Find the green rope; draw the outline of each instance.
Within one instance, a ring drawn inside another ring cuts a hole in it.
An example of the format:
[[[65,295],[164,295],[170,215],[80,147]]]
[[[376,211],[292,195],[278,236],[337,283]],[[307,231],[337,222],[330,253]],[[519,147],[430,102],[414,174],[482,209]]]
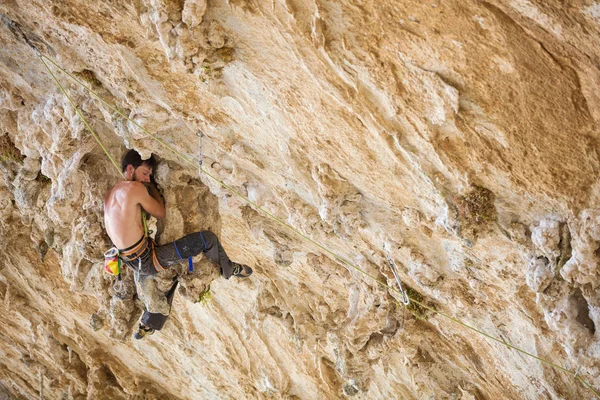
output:
[[[74,108],[81,119],[92,134],[97,142],[101,147],[105,153],[117,170],[122,177],[126,180],[124,174],[101,141],[98,135],[94,131],[91,127],[78,108],[74,103],[64,88],[60,83],[54,74],[47,65],[42,58],[43,56],[39,57],[44,64],[44,65],[55,81],[59,87],[62,92]],[[144,234],[147,238],[149,232],[147,224],[147,219],[146,212],[142,209],[141,215]],[[50,61],[56,66],[54,62],[46,57],[44,57]],[[85,85],[83,86],[89,90]]]
[[[68,100],[88,129],[92,134],[95,139],[117,170],[121,176],[125,179],[124,175],[118,165],[115,161],[111,156],[106,148],[102,143],[98,136],[94,131],[82,114],[78,107],[74,103],[69,96],[54,74],[48,66],[44,61],[43,58],[49,59],[44,56],[40,56],[40,59],[62,92]],[[56,65],[53,61],[52,63]]]
[[[202,168],[199,169],[214,181],[263,213],[292,231],[307,241],[329,254],[342,263],[368,277],[383,287],[402,295],[401,291],[388,285],[332,251],[323,245],[315,241],[284,221],[258,205]],[[449,315],[414,299],[409,297],[411,301],[419,306],[443,317],[500,344],[574,376],[578,380],[587,388],[600,398],[600,395],[588,382],[579,376],[576,371],[572,371],[511,344],[503,340],[488,334]],[[195,168],[198,164],[192,161],[168,144],[149,132],[139,124],[129,118],[116,108],[104,100],[90,88],[66,70],[44,55],[40,55],[40,58],[44,58],[49,61],[60,70],[87,90],[90,94],[121,116],[136,126],[148,135]],[[57,83],[65,95],[68,96],[52,72],[50,72]],[[78,112],[79,116],[85,121],[84,117]],[[98,138],[94,135],[104,149]],[[105,153],[110,157],[105,149]],[[49,68],[44,61],[47,69]],[[93,132],[86,122],[89,129]],[[115,164],[111,157],[111,161]]]
[[[136,126],[149,136],[193,166],[197,165],[192,161],[159,138],[148,131],[136,122],[132,120],[115,107],[103,99],[94,91],[82,82],[76,77],[61,67],[55,62],[49,58],[43,55],[39,57],[47,60],[60,70],[67,75],[85,89],[93,96],[119,115],[127,120]]]
[[[142,209],[142,213],[141,211],[142,217],[142,221],[144,233],[145,238],[146,237],[148,237],[149,230],[147,224],[147,218],[146,211]]]

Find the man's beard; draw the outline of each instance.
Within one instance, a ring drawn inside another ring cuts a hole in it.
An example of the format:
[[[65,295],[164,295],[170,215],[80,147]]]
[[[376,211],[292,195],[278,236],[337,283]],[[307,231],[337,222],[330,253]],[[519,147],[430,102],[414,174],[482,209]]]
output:
[[[144,183],[140,178],[139,180],[136,174],[137,170],[138,169],[135,169],[132,176],[132,180],[135,181]]]

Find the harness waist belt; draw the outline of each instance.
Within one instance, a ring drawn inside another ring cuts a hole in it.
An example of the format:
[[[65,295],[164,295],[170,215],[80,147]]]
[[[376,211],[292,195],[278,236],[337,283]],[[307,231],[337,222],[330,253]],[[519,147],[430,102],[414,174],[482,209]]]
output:
[[[121,259],[127,263],[132,268],[140,270],[140,273],[147,275],[151,275],[166,270],[159,261],[155,249],[155,243],[151,236],[142,236],[135,244],[125,249],[119,249]],[[139,265],[135,266],[132,262],[137,260]]]
[[[143,235],[135,244],[131,246],[124,249],[119,249],[120,257],[125,261],[132,261],[143,256],[147,249],[149,248],[150,242],[149,238]]]

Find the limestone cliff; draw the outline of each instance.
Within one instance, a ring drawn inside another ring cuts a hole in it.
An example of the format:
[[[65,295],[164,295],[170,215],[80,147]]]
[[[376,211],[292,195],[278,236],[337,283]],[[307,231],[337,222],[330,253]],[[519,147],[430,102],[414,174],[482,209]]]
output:
[[[202,228],[217,232],[232,259],[254,266],[255,274],[247,281],[217,278],[214,265],[197,261],[195,274],[182,273],[182,284],[166,329],[137,342],[130,338],[141,311],[129,273],[120,286],[102,274],[102,253],[110,244],[103,228],[102,197],[120,176],[39,59],[41,53],[87,84],[107,102],[184,155],[202,163],[204,170],[296,229],[390,286],[396,285],[383,251],[388,248],[412,297],[507,342],[568,369],[600,390],[600,293],[600,152],[600,4],[592,1],[524,0],[347,0],[102,0],[5,0],[0,3],[0,316],[0,398],[89,399],[238,399],[246,398],[315,399],[592,399],[595,395],[573,376],[477,334],[441,316],[414,306],[404,309],[397,294],[346,265],[246,203],[200,170],[180,159],[51,64],[51,68],[116,160],[130,147],[162,160],[156,176],[166,196],[167,218],[153,227],[161,243]],[[211,300],[197,302],[210,283]]]

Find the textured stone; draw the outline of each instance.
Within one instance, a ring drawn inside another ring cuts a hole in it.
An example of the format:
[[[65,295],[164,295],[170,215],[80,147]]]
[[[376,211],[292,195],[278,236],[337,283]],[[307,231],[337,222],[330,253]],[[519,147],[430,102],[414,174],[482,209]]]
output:
[[[594,395],[574,378],[434,314],[403,309],[396,294],[258,211],[210,177],[214,177],[375,278],[395,288],[396,282],[385,260],[385,244],[405,284],[426,303],[492,335],[572,370],[600,389],[600,357],[596,327],[600,322],[599,268],[600,226],[599,140],[600,100],[600,6],[594,3],[531,0],[443,1],[182,0],[99,1],[11,0],[0,3],[0,149],[11,150],[0,162],[0,397],[31,398],[292,398],[591,399]],[[197,230],[210,229],[219,236],[231,258],[255,268],[250,280],[222,280],[215,265],[197,258],[193,275],[185,264],[162,275],[155,283],[162,289],[178,273],[181,281],[165,330],[136,342],[130,338],[144,306],[138,297],[129,271],[119,283],[102,274],[102,253],[110,244],[103,228],[102,199],[120,176],[38,58],[38,52],[50,57],[120,111],[116,112],[49,64],[116,162],[129,147],[162,160],[155,176],[166,198],[167,217],[150,223],[160,244]],[[192,161],[188,164],[124,117],[130,118]]]

